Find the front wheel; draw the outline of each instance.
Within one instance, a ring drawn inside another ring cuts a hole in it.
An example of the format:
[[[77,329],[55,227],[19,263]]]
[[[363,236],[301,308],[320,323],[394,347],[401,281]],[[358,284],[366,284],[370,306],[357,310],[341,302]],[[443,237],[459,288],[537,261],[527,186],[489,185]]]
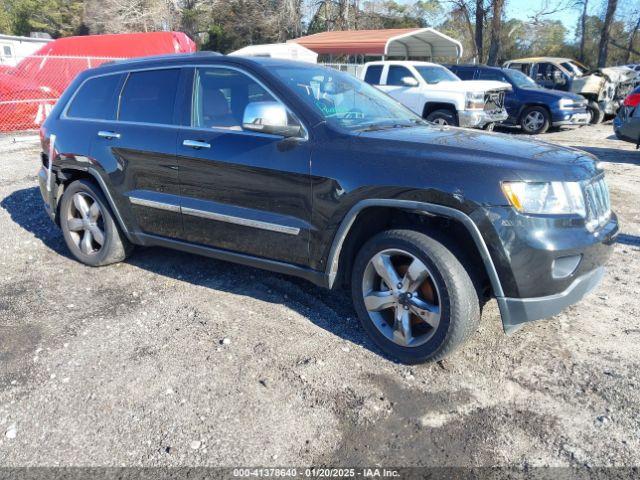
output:
[[[352,294],[354,305],[363,328],[386,354],[408,364],[439,360],[450,354],[476,331],[480,317],[479,300],[471,278],[461,263],[446,246],[419,232],[408,230],[391,230],[380,233],[367,242],[357,255],[352,272]]]
[[[549,113],[545,108],[533,106],[534,107],[529,107],[524,110],[520,118],[520,124],[523,132],[531,135],[544,133],[550,128],[550,117]]]
[[[439,125],[443,125],[458,126],[458,121],[456,117],[456,114],[449,110],[445,109],[440,109],[432,112],[426,116],[425,120],[432,123]]]
[[[604,119],[605,115],[598,102],[592,100],[588,102],[587,110],[590,115],[590,124],[597,124],[601,123]]]

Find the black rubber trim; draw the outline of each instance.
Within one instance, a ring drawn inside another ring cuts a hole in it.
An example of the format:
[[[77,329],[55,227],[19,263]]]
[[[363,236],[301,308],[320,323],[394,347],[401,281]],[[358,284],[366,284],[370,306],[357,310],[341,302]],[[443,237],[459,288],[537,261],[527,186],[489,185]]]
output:
[[[587,294],[597,287],[605,274],[605,267],[599,267],[594,270],[577,278],[565,291],[552,295],[533,298],[513,298],[505,297],[497,298],[501,313],[504,331],[508,334],[515,332],[525,323],[550,317],[559,313],[567,307],[578,302]]]
[[[149,234],[140,233],[138,236],[143,242],[145,246],[158,246],[175,249],[216,259],[240,264],[248,266],[303,278],[321,287],[328,288],[327,279],[324,273],[299,266],[231,251],[200,245],[182,241]]]

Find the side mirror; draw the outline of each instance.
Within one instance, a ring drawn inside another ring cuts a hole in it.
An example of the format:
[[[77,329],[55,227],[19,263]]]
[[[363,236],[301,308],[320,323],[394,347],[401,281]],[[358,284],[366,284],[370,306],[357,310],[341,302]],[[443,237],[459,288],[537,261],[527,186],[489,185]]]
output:
[[[418,80],[411,76],[405,76],[407,77],[402,77],[401,81],[404,86],[414,87],[419,85]]]
[[[281,135],[285,137],[295,137],[300,136],[302,130],[299,125],[289,125],[287,110],[283,105],[277,102],[267,101],[263,102],[253,102],[248,104],[245,109],[243,116],[242,127],[246,130],[270,134]]]

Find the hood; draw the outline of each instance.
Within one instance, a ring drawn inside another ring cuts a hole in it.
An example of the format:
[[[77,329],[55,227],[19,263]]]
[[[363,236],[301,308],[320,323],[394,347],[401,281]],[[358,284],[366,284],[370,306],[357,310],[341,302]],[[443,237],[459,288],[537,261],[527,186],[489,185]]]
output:
[[[397,158],[414,158],[424,166],[427,160],[435,163],[445,162],[473,166],[476,170],[491,169],[500,169],[503,179],[534,181],[577,181],[593,177],[596,172],[596,157],[586,152],[568,147],[564,147],[532,139],[510,135],[484,132],[479,130],[450,127],[421,126],[408,128],[399,128],[359,133],[360,137],[376,141],[376,146],[371,148],[371,152],[378,149]]]
[[[483,92],[491,90],[511,90],[511,85],[507,83],[496,81],[472,80],[466,81],[445,81],[435,84],[429,85],[430,89],[445,91],[454,91],[458,92],[462,91],[479,92]]]
[[[559,100],[563,98],[568,98],[576,102],[584,102],[586,98],[576,93],[553,89],[539,88],[534,87],[528,88],[524,87],[520,87],[520,89],[530,93],[536,94],[537,97],[541,98],[545,98],[551,100]]]
[[[607,68],[601,68],[600,71],[610,78],[609,79],[613,82],[616,83],[626,82],[634,80],[636,76],[636,72],[626,67],[609,67]]]

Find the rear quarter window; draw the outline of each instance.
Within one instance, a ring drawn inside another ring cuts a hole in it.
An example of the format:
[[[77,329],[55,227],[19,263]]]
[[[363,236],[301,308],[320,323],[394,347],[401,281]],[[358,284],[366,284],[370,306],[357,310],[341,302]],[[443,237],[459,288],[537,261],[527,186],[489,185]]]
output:
[[[474,78],[474,71],[473,69],[469,69],[461,68],[460,69],[452,68],[453,73],[458,76],[461,80],[473,80]]]
[[[74,97],[67,111],[67,117],[77,118],[110,120],[115,118],[116,104],[117,97],[116,91],[120,84],[122,78],[122,74],[116,74],[92,78],[83,83]]]
[[[159,124],[174,124],[173,118],[174,106],[180,73],[180,69],[164,69],[135,72],[131,72],[126,81],[121,96],[118,119],[124,121]]]

